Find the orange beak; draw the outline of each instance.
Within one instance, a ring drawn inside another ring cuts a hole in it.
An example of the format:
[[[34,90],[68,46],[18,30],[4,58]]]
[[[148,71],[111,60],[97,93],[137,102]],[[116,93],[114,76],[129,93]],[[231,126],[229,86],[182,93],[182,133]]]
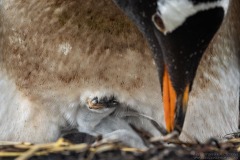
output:
[[[174,90],[170,79],[169,74],[167,70],[167,67],[165,66],[163,77],[163,97],[164,111],[166,127],[167,131],[169,132],[173,131],[174,127],[174,120],[175,110],[176,98],[176,94],[175,90]]]
[[[184,91],[183,96],[177,96],[176,92],[173,86],[166,66],[165,65],[163,76],[163,99],[164,111],[166,127],[167,131],[170,132],[174,130],[176,128],[181,129],[183,124],[184,119],[187,108],[188,99],[189,91],[189,86],[188,84]],[[180,127],[179,125],[180,123]]]

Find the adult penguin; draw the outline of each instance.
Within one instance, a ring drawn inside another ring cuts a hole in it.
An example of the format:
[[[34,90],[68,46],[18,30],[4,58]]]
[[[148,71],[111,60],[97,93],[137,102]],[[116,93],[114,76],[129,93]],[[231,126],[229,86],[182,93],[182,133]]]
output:
[[[236,0],[181,0],[183,1],[175,0],[149,0],[134,0],[128,1],[118,0],[114,0],[117,5],[124,11],[127,16],[131,18],[145,36],[152,50],[155,61],[158,67],[159,77],[162,88],[162,92],[166,129],[170,132],[174,130],[181,131],[180,139],[186,141],[193,141],[196,139],[200,141],[204,141],[211,137],[221,137],[229,133],[235,132],[238,128],[239,106],[239,96],[240,76],[239,72],[240,38],[240,2]]]

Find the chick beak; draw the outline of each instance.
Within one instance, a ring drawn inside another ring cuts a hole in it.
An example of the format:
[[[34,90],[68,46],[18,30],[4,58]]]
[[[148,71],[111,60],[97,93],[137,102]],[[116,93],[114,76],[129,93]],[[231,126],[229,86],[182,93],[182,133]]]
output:
[[[181,132],[183,126],[188,104],[188,99],[199,62],[200,62],[202,56],[209,44],[219,27],[221,23],[224,16],[224,11],[220,8],[216,8],[210,10],[201,12],[187,18],[185,22],[174,30],[169,32],[164,27],[164,23],[161,18],[161,15],[155,14],[152,19],[156,26],[155,34],[161,47],[162,51],[163,58],[164,68],[162,75],[160,75],[160,79],[162,87],[162,91],[166,129],[170,132],[174,130]]]

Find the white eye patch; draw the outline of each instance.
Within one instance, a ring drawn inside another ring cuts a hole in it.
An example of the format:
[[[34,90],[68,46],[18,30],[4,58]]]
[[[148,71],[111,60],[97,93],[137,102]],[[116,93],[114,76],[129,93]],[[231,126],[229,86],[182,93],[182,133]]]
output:
[[[165,34],[170,33],[176,29],[184,23],[187,18],[201,11],[203,11],[219,7],[224,9],[224,13],[226,14],[229,4],[229,0],[221,0],[209,2],[203,2],[195,3],[194,5],[194,2],[189,0],[158,0],[157,5],[157,14],[154,16],[158,16],[161,20],[163,22],[161,22],[164,27],[164,30],[161,26],[160,28],[160,32],[161,31]],[[156,25],[155,18],[155,17],[152,18]]]

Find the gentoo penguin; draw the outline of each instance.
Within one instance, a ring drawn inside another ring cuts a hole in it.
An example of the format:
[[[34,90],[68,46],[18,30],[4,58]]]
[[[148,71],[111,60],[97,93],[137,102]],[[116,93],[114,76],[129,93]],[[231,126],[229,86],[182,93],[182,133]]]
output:
[[[105,134],[110,137],[118,137],[126,135],[126,143],[131,138],[135,141],[140,139],[132,132],[127,123],[129,117],[121,118],[128,114],[128,110],[134,110],[153,119],[159,123],[163,121],[163,111],[161,99],[161,89],[157,73],[164,73],[164,62],[161,46],[159,42],[160,33],[153,24],[152,18],[157,9],[156,1],[134,1],[140,3],[141,12],[137,10],[128,10],[129,15],[133,17],[141,13],[137,20],[138,27],[143,32],[153,51],[155,62],[152,60],[151,53],[144,39],[134,26],[122,14],[111,1],[103,0],[96,3],[91,0],[87,1],[75,0],[68,2],[64,0],[31,0],[27,1],[19,0],[1,0],[0,7],[0,50],[0,140],[27,141],[38,143],[53,141],[59,137],[62,129],[74,127],[94,134],[99,133]],[[200,69],[202,65],[199,65],[189,97],[188,113],[196,105],[189,105],[197,102],[191,96],[196,88],[195,95],[198,90],[195,86],[197,75],[207,78]],[[131,119],[135,124],[150,131],[155,135],[160,134],[146,121],[136,116]],[[215,134],[211,131],[206,133],[206,127],[201,129],[208,137],[224,134],[223,132]],[[198,123],[203,122],[202,113],[196,113]],[[234,70],[228,73],[229,66],[225,74],[232,74],[239,75]],[[91,123],[100,121],[92,130]],[[233,106],[234,113],[231,119],[234,119],[236,113]],[[133,145],[141,145],[134,142],[128,142]],[[204,139],[203,134],[199,134],[200,138]],[[88,114],[95,116],[92,120]],[[117,108],[106,108],[111,105]],[[223,126],[230,121],[226,120],[223,124]],[[205,63],[213,61],[209,58]],[[235,89],[228,88],[231,93]],[[205,105],[203,111],[209,108]],[[141,6],[141,2],[148,5]],[[229,39],[223,43],[230,43]],[[224,132],[231,132],[225,128]],[[232,28],[231,34],[236,31]],[[231,131],[236,130],[233,126]],[[231,58],[233,62],[237,59]],[[114,116],[112,112],[119,116]],[[85,122],[89,118],[90,122]],[[196,128],[200,125],[196,123]]]
[[[238,127],[239,108],[240,68],[239,64],[240,48],[240,1],[236,0],[152,0],[144,0],[140,1],[136,0],[129,1],[125,0],[113,0],[125,13],[135,23],[146,38],[153,52],[153,56],[157,65],[162,91],[166,127],[169,132],[176,130],[181,131],[180,140],[192,142],[196,140],[201,141],[205,141],[211,137],[221,137],[229,133],[237,131]]]
[[[141,141],[132,130],[125,119],[130,119],[126,115],[130,109],[138,110],[142,114],[152,117],[159,123],[163,121],[163,114],[159,97],[160,87],[155,64],[151,56],[151,52],[144,38],[137,29],[120,10],[116,7],[112,1],[102,0],[98,2],[94,1],[73,0],[69,1],[63,0],[10,0],[0,0],[0,94],[0,141],[26,141],[36,143],[55,141],[60,135],[62,130],[76,128],[81,132],[88,132],[93,135],[106,133],[106,137],[124,137],[126,141],[134,145]],[[135,116],[132,121],[139,122],[147,130],[152,130],[155,135],[159,134],[155,128],[151,128],[149,122]],[[120,112],[119,109],[125,108],[126,112]],[[108,117],[114,110],[116,118],[112,115]],[[135,142],[129,142],[129,139],[136,139]]]

